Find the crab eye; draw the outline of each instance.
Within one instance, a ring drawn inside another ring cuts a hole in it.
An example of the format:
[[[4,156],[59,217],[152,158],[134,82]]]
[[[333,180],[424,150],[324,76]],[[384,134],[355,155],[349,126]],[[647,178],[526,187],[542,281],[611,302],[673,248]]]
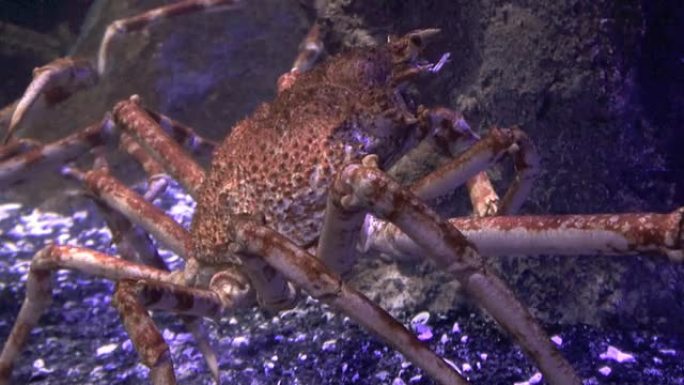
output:
[[[413,45],[419,48],[421,48],[423,44],[423,41],[421,37],[420,36],[414,35],[415,36],[411,36],[410,40]]]

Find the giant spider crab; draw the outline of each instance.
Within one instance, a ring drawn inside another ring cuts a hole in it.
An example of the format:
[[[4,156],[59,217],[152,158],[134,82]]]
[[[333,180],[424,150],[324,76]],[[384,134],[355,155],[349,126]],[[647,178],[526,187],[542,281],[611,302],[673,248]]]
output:
[[[577,376],[526,309],[480,257],[512,253],[626,254],[658,251],[677,261],[682,259],[682,208],[670,214],[639,214],[547,216],[502,216],[515,214],[527,194],[538,168],[536,151],[524,132],[517,128],[492,128],[484,138],[475,137],[457,111],[419,106],[404,91],[405,84],[425,74],[437,72],[448,56],[433,64],[419,56],[435,29],[418,30],[389,40],[387,46],[344,53],[314,67],[321,48],[319,27],[313,26],[291,71],[278,80],[278,97],[235,126],[217,150],[207,175],[185,152],[181,145],[212,145],[186,127],[142,106],[136,96],[117,104],[108,118],[53,144],[42,145],[19,138],[1,149],[0,178],[8,183],[30,167],[63,162],[100,146],[117,142],[140,163],[150,176],[148,192],[142,198],[109,175],[105,160],[98,156],[93,170],[84,173],[70,166],[64,172],[82,182],[100,203],[119,244],[123,259],[79,247],[49,246],[34,256],[27,284],[27,296],[0,357],[0,383],[9,382],[12,366],[31,329],[50,302],[50,272],[64,267],[117,280],[114,304],[154,384],[174,384],[175,378],[167,346],[146,309],[158,309],[179,313],[195,336],[214,377],[218,378],[217,359],[196,324],[197,319],[255,303],[276,311],[291,306],[298,295],[295,286],[338,309],[396,349],[442,384],[465,384],[466,380],[393,318],[339,278],[354,266],[357,242],[363,250],[374,249],[393,256],[428,257],[459,279],[466,291],[506,329],[536,363],[550,384],[580,384]],[[103,41],[97,71],[84,61],[62,58],[36,71],[35,79],[13,114],[7,141],[36,97],[62,97],[92,83],[96,73],[103,73],[108,43],[115,34],[145,27],[156,19],[207,9],[236,6],[235,0],[186,0],[113,23]],[[166,173],[176,178],[199,203],[190,234],[148,202],[164,188]],[[464,184],[468,187],[475,217],[444,220],[424,203]],[[408,187],[400,185],[389,176],[412,162],[419,162],[424,151],[441,153],[454,159]],[[518,175],[505,195],[500,200],[483,171],[507,154],[512,155]],[[131,221],[187,260],[184,271],[168,272],[145,236],[131,230]],[[463,142],[469,146],[463,153],[452,153]]]

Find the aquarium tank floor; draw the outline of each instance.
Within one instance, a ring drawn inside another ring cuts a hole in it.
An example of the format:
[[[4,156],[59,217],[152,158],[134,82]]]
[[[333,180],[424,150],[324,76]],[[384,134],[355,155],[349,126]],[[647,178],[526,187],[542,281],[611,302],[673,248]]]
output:
[[[313,299],[305,296],[294,309],[274,315],[255,308],[228,314],[219,319],[204,322],[219,358],[222,383],[239,385],[280,384],[433,384],[432,380],[397,353],[341,315]],[[112,282],[61,269],[54,276],[54,302],[34,330],[14,372],[16,384],[106,384],[110,385],[147,383],[148,369],[141,364],[111,302]],[[668,335],[662,331],[601,328],[585,325],[552,325],[544,325],[554,341],[588,384],[684,384],[684,341],[677,335]],[[74,203],[69,216],[10,202],[0,206],[0,342],[6,339],[24,297],[26,276],[33,253],[51,242],[89,247],[114,254],[110,233],[93,206],[82,200]],[[517,346],[489,319],[476,310],[460,307],[438,314],[410,308],[396,316],[432,348],[456,367],[474,384],[544,384],[541,376]],[[157,312],[154,317],[171,349],[179,384],[212,384],[211,378],[190,335],[174,315]],[[178,186],[173,185],[156,203],[185,226],[189,224],[194,203]],[[162,254],[172,267],[181,267],[181,259],[162,248]]]

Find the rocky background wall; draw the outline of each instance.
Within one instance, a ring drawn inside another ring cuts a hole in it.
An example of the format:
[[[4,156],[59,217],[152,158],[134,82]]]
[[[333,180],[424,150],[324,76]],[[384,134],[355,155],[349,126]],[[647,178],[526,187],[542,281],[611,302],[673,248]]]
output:
[[[349,46],[369,45],[414,28],[437,27],[444,31],[430,48],[431,57],[450,51],[453,58],[439,75],[420,86],[426,104],[441,104],[460,109],[480,133],[493,125],[521,125],[529,134],[542,153],[544,170],[523,212],[555,214],[642,211],[670,211],[684,204],[684,148],[682,81],[683,13],[673,2],[661,1],[451,1],[320,1],[314,4],[277,0],[253,0],[241,11],[188,16],[118,39],[112,51],[112,69],[93,90],[76,95],[58,108],[38,114],[19,134],[51,141],[99,119],[117,100],[139,93],[146,104],[217,139],[226,135],[234,122],[273,96],[276,78],[289,68],[299,43],[311,22],[313,8],[332,31],[326,42],[331,54]],[[583,323],[634,328],[643,325],[684,331],[684,268],[659,257],[539,257],[506,257],[492,261],[537,316],[550,323]],[[151,0],[84,1],[70,2],[61,25],[46,24],[37,38],[42,44],[26,44],[26,34],[5,23],[0,45],[3,63],[1,99],[6,104],[18,97],[29,80],[30,67],[68,53],[93,58],[107,23],[167,2]],[[394,313],[451,309],[463,303],[455,281],[426,264],[406,266],[367,257],[352,282]],[[54,198],[53,187],[66,192],[75,188],[55,178],[44,177],[1,192],[3,201],[19,199],[33,205],[67,210],[69,202],[62,196]],[[463,191],[438,204],[447,215],[468,215]],[[493,179],[504,187],[511,171],[505,165],[490,172]]]

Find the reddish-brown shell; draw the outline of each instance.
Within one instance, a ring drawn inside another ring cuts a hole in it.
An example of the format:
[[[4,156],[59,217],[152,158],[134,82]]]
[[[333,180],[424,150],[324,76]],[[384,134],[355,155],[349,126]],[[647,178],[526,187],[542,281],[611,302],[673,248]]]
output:
[[[192,228],[193,243],[192,248],[196,258],[209,262],[217,260],[230,240],[227,229],[231,216],[238,214],[260,215],[264,217],[268,225],[300,245],[309,245],[317,239],[322,223],[328,186],[336,170],[346,163],[359,160],[369,153],[379,154],[381,158],[391,156],[401,145],[410,130],[400,125],[396,111],[408,114],[402,103],[396,103],[396,93],[391,85],[392,63],[390,52],[385,47],[361,51],[354,51],[333,58],[298,78],[294,85],[281,93],[273,102],[261,105],[252,115],[238,123],[216,152],[209,173],[201,189]]]

